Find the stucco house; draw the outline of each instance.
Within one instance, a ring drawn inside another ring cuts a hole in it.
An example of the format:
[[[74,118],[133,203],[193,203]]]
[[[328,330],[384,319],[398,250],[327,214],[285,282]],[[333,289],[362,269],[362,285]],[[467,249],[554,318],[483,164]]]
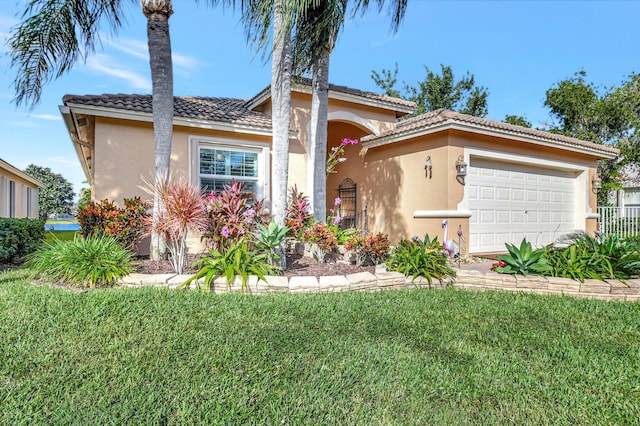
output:
[[[504,242],[518,242],[524,237],[536,245],[549,243],[562,234],[577,229],[593,232],[596,228],[596,190],[591,182],[597,174],[596,160],[615,157],[618,152],[613,148],[546,132],[482,119],[441,109],[402,121],[396,119],[412,112],[416,106],[412,102],[340,86],[329,85],[328,151],[344,138],[359,139],[362,143],[346,146],[346,161],[337,165],[335,173],[327,176],[327,207],[332,209],[335,197],[340,195],[350,202],[354,214],[365,208],[368,231],[388,233],[395,242],[403,237],[431,235],[442,237],[442,220],[448,219],[450,239],[457,240],[456,231],[461,228],[464,240],[461,251],[474,254],[505,251]],[[196,97],[176,97],[172,154],[172,169],[188,175],[191,181],[209,189],[217,189],[232,179],[243,181],[268,203],[271,191],[270,181],[271,109],[270,92],[268,87],[251,99]],[[143,194],[139,187],[142,177],[152,177],[154,161],[151,95],[119,95],[90,96],[65,95],[60,109],[95,198],[117,200]],[[296,185],[308,194],[306,165],[311,97],[309,80],[297,80],[292,86],[292,128],[290,143],[289,186]]]
[[[0,159],[0,217],[11,218],[38,218],[39,209],[38,206],[39,188],[44,187],[43,183],[25,173],[8,163]]]

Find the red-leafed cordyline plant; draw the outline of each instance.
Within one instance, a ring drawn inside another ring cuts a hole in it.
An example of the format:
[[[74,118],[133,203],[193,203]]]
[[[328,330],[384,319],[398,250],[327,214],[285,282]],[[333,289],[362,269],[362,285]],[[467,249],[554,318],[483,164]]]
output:
[[[156,186],[145,181],[146,186],[144,190],[153,196],[158,196],[162,203],[163,209],[160,213],[157,221],[150,230],[157,233],[165,239],[174,271],[178,274],[182,274],[186,263],[186,241],[189,232],[201,232],[206,229],[208,220],[204,192],[196,186],[190,184],[186,178],[170,176],[166,183],[161,179],[157,179]]]

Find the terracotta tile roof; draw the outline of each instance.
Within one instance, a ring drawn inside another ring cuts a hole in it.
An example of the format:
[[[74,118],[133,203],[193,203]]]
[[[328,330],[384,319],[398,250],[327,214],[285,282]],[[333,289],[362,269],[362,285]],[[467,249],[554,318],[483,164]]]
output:
[[[513,136],[527,137],[570,147],[584,148],[615,156],[620,153],[617,149],[609,146],[562,135],[520,126],[480,118],[444,109],[440,109],[398,122],[396,128],[378,135],[372,135],[361,138],[364,145],[377,146],[394,142],[400,139],[410,138],[413,133],[437,127],[444,124],[460,124],[486,130],[495,131]]]
[[[329,84],[329,90],[347,94],[371,100],[396,105],[400,107],[404,110],[408,108],[412,110],[416,108],[416,103],[402,99],[360,90],[341,85]],[[292,85],[296,84],[307,86],[311,86],[313,80],[303,77],[292,77]],[[251,105],[257,100],[266,95],[270,95],[267,93],[270,89],[269,85],[254,97],[247,101],[247,105]]]
[[[175,117],[237,124],[267,128],[271,129],[271,119],[262,113],[246,109],[246,99],[203,97],[184,96],[186,97],[174,97],[174,103]],[[71,95],[64,95],[63,100],[65,105],[73,104],[108,108],[152,114],[152,95],[110,94],[102,95],[87,95],[83,96]]]

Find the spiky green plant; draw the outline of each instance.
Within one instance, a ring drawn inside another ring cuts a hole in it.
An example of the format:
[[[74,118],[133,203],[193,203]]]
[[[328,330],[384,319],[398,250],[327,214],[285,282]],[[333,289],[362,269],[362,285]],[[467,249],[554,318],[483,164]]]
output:
[[[193,276],[181,284],[180,288],[188,287],[194,280],[200,288],[200,279],[204,277],[204,284],[203,291],[214,290],[214,282],[217,278],[224,277],[228,287],[232,284],[237,276],[241,276],[241,290],[246,292],[249,275],[255,275],[260,279],[265,280],[266,275],[275,275],[280,268],[270,265],[267,253],[251,249],[246,238],[242,238],[228,247],[221,245],[217,248],[210,249],[208,255],[202,257],[195,262],[194,266],[199,268],[198,272]]]
[[[386,260],[387,269],[400,272],[407,276],[413,276],[413,281],[422,275],[430,284],[434,279],[441,280],[451,277],[455,277],[455,272],[448,263],[446,255],[442,246],[438,241],[436,237],[431,240],[427,233],[423,241],[416,237],[409,240],[403,239],[391,252],[391,256]]]
[[[46,243],[28,259],[27,266],[34,270],[38,276],[48,281],[63,283],[81,287],[111,286],[116,284],[119,279],[132,272],[132,253],[121,246],[114,237],[104,235],[85,238],[76,235],[73,241],[63,241],[55,239],[50,243]]]
[[[548,264],[545,255],[549,247],[542,247],[533,251],[531,243],[523,239],[519,248],[512,244],[506,243],[505,245],[509,253],[508,255],[498,255],[497,259],[505,263],[505,266],[499,266],[495,268],[496,272],[514,275],[525,275],[533,274],[537,275],[550,274],[553,268]]]

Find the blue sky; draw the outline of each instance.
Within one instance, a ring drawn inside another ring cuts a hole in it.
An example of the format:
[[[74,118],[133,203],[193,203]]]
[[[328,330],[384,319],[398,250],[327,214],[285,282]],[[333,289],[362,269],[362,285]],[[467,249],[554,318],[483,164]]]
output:
[[[347,21],[331,59],[330,82],[365,90],[378,91],[370,76],[372,69],[392,68],[399,63],[399,81],[414,85],[425,76],[424,66],[437,71],[440,64],[450,65],[458,77],[468,71],[475,75],[476,83],[488,89],[489,119],[502,120],[506,114],[523,115],[537,127],[552,121],[543,104],[546,89],[579,70],[586,70],[588,80],[602,87],[617,85],[632,72],[640,72],[640,1],[428,1],[410,0],[403,25],[392,35],[385,13],[371,12]],[[12,101],[15,70],[11,69],[6,43],[0,44],[0,157],[21,169],[32,163],[50,168],[72,182],[78,193],[85,179],[58,110],[63,94],[150,93],[151,89],[146,40],[146,21],[136,2],[126,9],[124,26],[115,37],[105,28],[101,48],[67,75],[45,86],[41,103],[32,112],[16,108]],[[237,13],[219,8],[212,9],[192,1],[174,1],[174,14],[170,20],[174,65],[174,90],[176,95],[192,95],[249,98],[270,84],[270,66],[248,46]],[[17,24],[24,0],[0,0],[0,36],[3,41],[11,27]]]

